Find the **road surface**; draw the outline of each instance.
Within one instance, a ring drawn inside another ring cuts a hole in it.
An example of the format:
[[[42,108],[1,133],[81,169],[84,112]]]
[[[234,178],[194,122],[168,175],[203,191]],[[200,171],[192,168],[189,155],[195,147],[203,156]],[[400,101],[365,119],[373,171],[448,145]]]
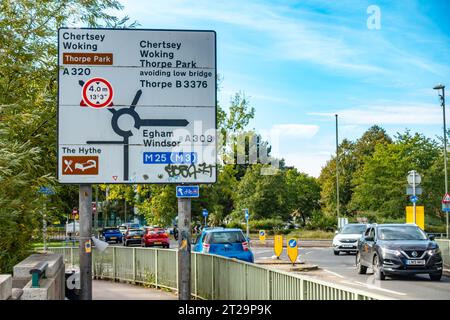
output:
[[[319,266],[319,270],[306,272],[305,274],[325,280],[359,289],[369,290],[375,293],[385,295],[397,299],[441,299],[450,300],[450,278],[444,276],[440,282],[430,281],[428,275],[420,275],[408,278],[402,277],[392,278],[388,277],[383,281],[375,280],[372,274],[362,275],[357,274],[355,263],[355,256],[348,254],[334,255],[331,248],[305,248],[299,250],[300,256],[300,260],[310,264],[315,264]],[[252,248],[255,255],[255,260],[262,259],[269,259],[274,255],[273,248]],[[288,260],[285,249],[280,259]]]

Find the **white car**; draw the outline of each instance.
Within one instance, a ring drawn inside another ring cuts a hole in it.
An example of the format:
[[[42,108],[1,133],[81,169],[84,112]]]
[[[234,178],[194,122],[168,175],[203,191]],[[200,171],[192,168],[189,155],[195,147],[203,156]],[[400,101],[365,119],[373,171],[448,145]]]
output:
[[[66,224],[66,235],[71,236],[75,233],[75,236],[78,236],[79,234],[79,223],[77,222],[76,221],[74,226],[74,222],[71,222]]]
[[[333,245],[333,251],[335,255],[339,255],[341,251],[342,252],[356,252],[357,250],[358,241],[367,228],[367,224],[347,224],[342,227],[340,232],[336,231],[336,235],[333,240],[332,247]]]

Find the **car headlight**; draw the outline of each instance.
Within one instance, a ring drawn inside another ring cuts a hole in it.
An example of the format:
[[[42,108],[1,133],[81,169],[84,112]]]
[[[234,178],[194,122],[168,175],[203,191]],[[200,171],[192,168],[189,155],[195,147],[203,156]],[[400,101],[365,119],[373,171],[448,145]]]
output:
[[[383,255],[390,254],[394,255],[399,256],[401,255],[400,251],[396,250],[389,249],[385,248],[381,248]]]
[[[429,255],[440,254],[441,252],[440,248],[436,248],[436,249],[427,250],[427,252]]]

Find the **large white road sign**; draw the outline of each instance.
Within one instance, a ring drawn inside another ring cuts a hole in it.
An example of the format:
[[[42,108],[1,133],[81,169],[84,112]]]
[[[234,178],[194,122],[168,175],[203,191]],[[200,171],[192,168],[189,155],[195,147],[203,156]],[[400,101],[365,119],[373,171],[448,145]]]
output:
[[[216,179],[216,36],[214,31],[118,29],[83,29],[60,28],[58,37],[59,45],[58,146],[58,178],[61,183],[83,184],[99,183],[214,183]]]

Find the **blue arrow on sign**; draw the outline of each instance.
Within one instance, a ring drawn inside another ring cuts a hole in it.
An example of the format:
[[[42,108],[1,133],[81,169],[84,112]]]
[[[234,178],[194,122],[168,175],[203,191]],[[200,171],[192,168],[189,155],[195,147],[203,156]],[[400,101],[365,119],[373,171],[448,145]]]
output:
[[[410,202],[415,203],[418,201],[418,197],[416,196],[411,196],[410,198]]]
[[[289,245],[292,249],[293,248],[297,246],[297,244],[296,240],[293,239],[289,241]]]
[[[199,186],[177,186],[176,189],[176,196],[179,198],[195,198],[199,197]]]
[[[249,214],[248,209],[245,209],[245,219],[248,220],[249,218]]]
[[[208,216],[208,212],[207,209],[203,209],[202,213],[203,215],[203,217],[207,217]]]
[[[261,230],[260,233],[261,236],[264,236],[265,235],[265,231],[263,230]]]

